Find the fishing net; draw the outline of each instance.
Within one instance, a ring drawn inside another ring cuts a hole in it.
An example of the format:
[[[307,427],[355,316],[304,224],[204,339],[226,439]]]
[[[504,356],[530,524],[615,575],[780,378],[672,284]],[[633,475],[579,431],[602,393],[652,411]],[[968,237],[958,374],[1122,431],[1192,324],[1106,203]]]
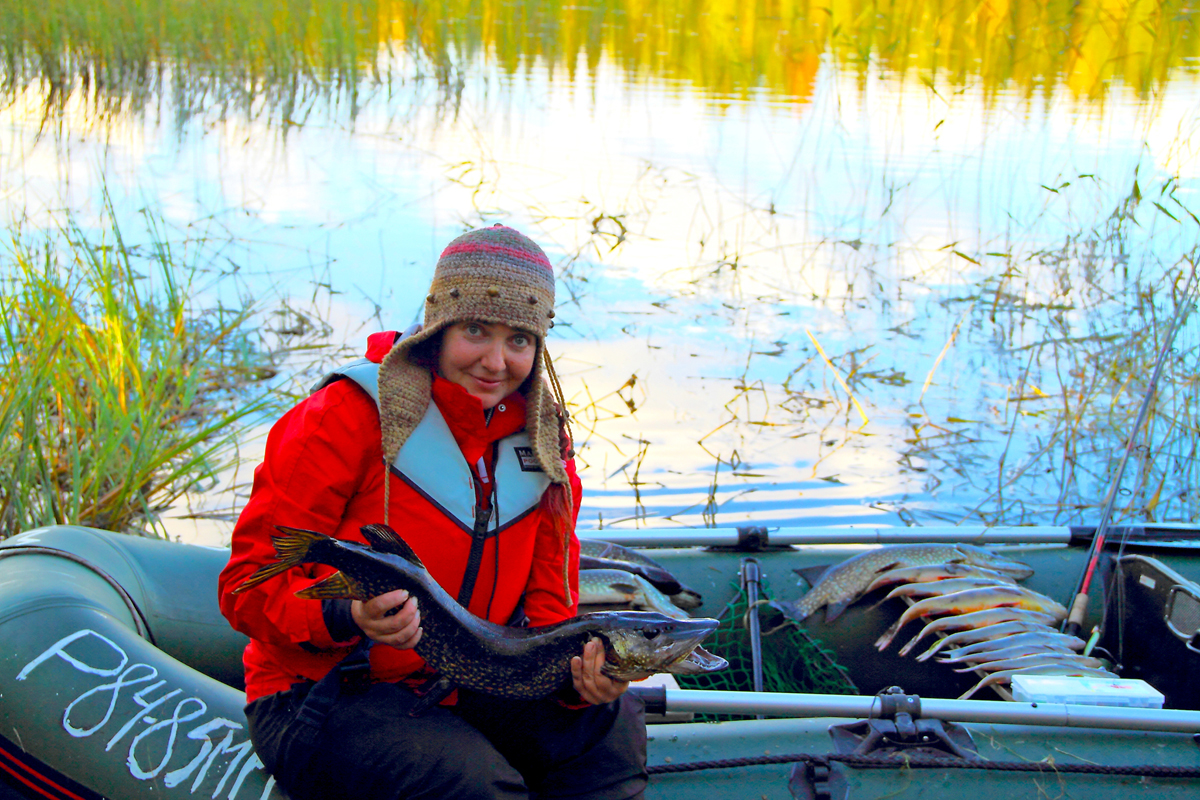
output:
[[[766,603],[770,597],[768,587],[764,582],[758,607],[761,635],[763,690],[767,692],[842,694],[858,694],[857,689],[831,651],[824,647],[799,626]],[[734,583],[735,594],[718,617],[721,625],[703,643],[704,648],[726,659],[730,667],[718,672],[698,675],[675,675],[680,687],[686,689],[753,691],[753,662],[749,628],[747,620],[748,603],[746,594]],[[744,718],[738,715],[699,714],[696,719],[712,721]]]

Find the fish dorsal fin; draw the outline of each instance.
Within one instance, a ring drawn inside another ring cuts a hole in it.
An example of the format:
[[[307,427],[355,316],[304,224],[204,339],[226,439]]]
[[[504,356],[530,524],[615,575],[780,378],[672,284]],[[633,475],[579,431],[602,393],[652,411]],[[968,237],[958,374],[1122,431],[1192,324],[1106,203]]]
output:
[[[344,573],[339,571],[297,592],[295,596],[307,599],[336,599],[345,598],[358,599],[364,601],[370,599],[359,583]]]
[[[380,524],[369,524],[361,527],[360,531],[373,549],[380,552],[396,555],[418,566],[425,568],[420,559],[408,544],[390,527]]]
[[[829,564],[815,566],[802,568],[794,568],[793,571],[808,584],[809,587],[815,586],[829,569]]]

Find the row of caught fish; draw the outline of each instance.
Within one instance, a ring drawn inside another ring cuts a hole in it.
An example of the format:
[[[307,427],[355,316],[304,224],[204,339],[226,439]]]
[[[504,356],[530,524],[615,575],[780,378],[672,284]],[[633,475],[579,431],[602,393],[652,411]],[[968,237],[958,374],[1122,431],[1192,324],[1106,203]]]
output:
[[[802,619],[825,605],[827,621],[835,618],[848,604],[876,590],[894,586],[884,599],[904,598],[912,604],[875,644],[882,652],[905,625],[920,618],[936,617],[899,651],[904,656],[931,634],[948,634],[917,659],[924,662],[944,647],[956,646],[942,655],[943,662],[964,665],[958,672],[977,671],[985,678],[961,697],[969,697],[985,686],[1009,682],[1013,674],[1112,675],[1098,659],[1078,655],[1083,640],[1062,634],[1054,626],[1065,618],[1067,610],[1053,599],[1015,583],[1033,572],[1027,565],[1006,559],[982,548],[965,545],[898,545],[864,553],[827,570],[810,592],[794,605],[793,616]]]

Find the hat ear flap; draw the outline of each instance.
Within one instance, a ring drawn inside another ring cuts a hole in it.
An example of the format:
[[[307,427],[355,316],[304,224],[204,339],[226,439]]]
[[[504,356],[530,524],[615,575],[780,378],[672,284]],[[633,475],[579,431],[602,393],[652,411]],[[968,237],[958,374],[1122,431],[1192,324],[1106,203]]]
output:
[[[410,362],[409,353],[412,346],[432,337],[437,332],[432,332],[426,335],[410,337],[397,343],[381,362],[378,376],[380,421],[383,453],[386,466],[390,466],[413,431],[423,418],[431,401],[433,376],[428,368]]]
[[[531,443],[536,460],[552,483],[568,485],[569,479],[563,463],[564,457],[561,444],[563,424],[558,403],[550,381],[543,368],[543,362],[549,358],[545,353],[545,341],[539,338],[539,353],[530,376],[529,388],[526,394],[526,431]]]

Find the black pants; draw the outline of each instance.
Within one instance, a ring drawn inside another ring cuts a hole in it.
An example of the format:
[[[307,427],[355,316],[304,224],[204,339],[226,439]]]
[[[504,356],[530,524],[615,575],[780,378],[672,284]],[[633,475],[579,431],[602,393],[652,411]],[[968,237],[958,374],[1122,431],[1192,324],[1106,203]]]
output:
[[[415,718],[406,714],[416,697],[401,684],[378,683],[357,694],[342,694],[329,712],[314,744],[304,740],[295,717],[312,684],[258,699],[246,707],[250,736],[260,759],[293,800],[403,800],[557,798],[620,800],[640,799],[647,781],[643,703],[627,695],[611,704],[572,710],[551,700],[531,701],[506,700],[460,690],[456,707],[436,707]]]

